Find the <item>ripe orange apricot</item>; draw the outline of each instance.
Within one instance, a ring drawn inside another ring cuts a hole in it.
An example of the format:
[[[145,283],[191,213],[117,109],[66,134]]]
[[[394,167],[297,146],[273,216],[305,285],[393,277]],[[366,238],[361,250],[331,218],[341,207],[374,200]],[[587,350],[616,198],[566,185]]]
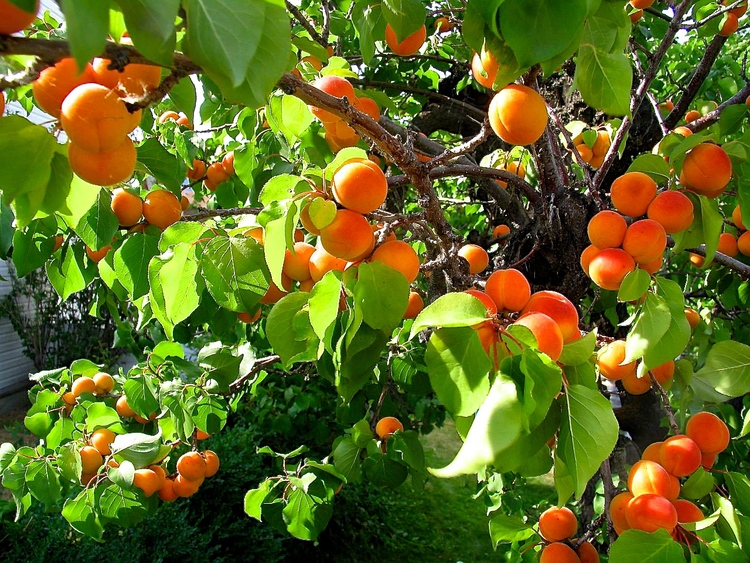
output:
[[[632,498],[628,504],[625,512],[628,523],[631,529],[635,529],[651,533],[661,529],[666,529],[669,533],[677,526],[677,512],[674,506],[669,500],[662,496],[654,494],[645,494]]]
[[[93,81],[93,71],[90,64],[86,64],[83,71],[79,71],[76,61],[71,57],[66,57],[57,62],[54,66],[44,69],[32,85],[33,96],[37,104],[43,111],[59,119],[63,102],[67,95],[76,87]]]
[[[712,468],[717,458],[718,454],[713,454],[703,453],[702,456],[701,466],[705,469],[709,469]]]
[[[701,117],[701,113],[699,111],[695,110],[691,110],[686,113],[684,118],[686,122],[686,123],[690,123]]]
[[[86,444],[80,451],[82,467],[82,472],[85,474],[91,474],[96,473],[99,468],[103,463],[103,457],[99,451],[94,447]]]
[[[61,108],[60,121],[70,140],[84,150],[95,153],[111,151],[122,144],[124,138],[140,123],[141,111],[139,110],[132,114],[128,111],[125,105],[115,92],[101,85],[87,82],[76,87],[65,97]]]
[[[404,319],[410,319],[415,318],[424,307],[424,303],[423,299],[419,293],[411,291],[409,295],[408,301],[407,308],[403,316]]]
[[[231,177],[236,173],[234,166],[234,151],[228,151],[224,156],[221,161],[221,165],[225,172]]]
[[[498,311],[509,311],[513,312],[520,311],[525,307],[531,296],[531,287],[526,277],[519,271],[515,269],[507,269],[494,271],[488,279],[485,286],[485,293],[490,296],[495,303]]]
[[[319,281],[329,271],[343,271],[347,265],[347,261],[332,255],[322,248],[317,248],[314,253],[310,256],[309,264],[311,279],[315,282]]]
[[[690,190],[706,197],[714,198],[723,193],[731,178],[732,172],[731,162],[727,154],[720,146],[710,143],[702,143],[690,150],[684,160],[679,182]]]
[[[670,494],[671,485],[668,471],[658,463],[648,460],[640,460],[632,466],[628,475],[628,488],[635,497],[646,494],[654,494],[666,497]]]
[[[320,230],[320,242],[327,252],[339,258],[349,261],[361,260],[374,243],[374,239],[371,227],[367,220],[363,215],[347,209],[338,209],[332,223]]]
[[[165,502],[172,502],[179,498],[177,494],[174,490],[174,479],[167,478],[159,490],[158,495],[161,500]]]
[[[313,84],[314,87],[332,96],[339,98],[346,97],[349,101],[353,101],[355,97],[355,93],[351,84],[344,78],[333,75],[318,78]],[[339,117],[323,109],[314,106],[310,106],[312,113],[321,121],[325,123],[340,121]]]
[[[310,258],[315,251],[315,247],[305,242],[296,242],[294,245],[294,252],[286,249],[283,267],[283,273],[293,280],[303,281],[311,278],[309,265]]]
[[[403,431],[404,429],[403,424],[395,417],[388,416],[382,418],[377,422],[375,430],[376,433],[383,441],[397,431]]]
[[[663,256],[659,256],[657,259],[651,262],[637,265],[639,268],[643,270],[652,275],[660,270],[663,264]]]
[[[478,83],[488,89],[492,90],[499,67],[499,64],[493,53],[483,47],[480,53],[474,53],[471,64],[472,75]]]
[[[404,56],[408,56],[416,53],[424,43],[426,38],[426,26],[423,25],[420,29],[405,38],[399,42],[394,29],[387,23],[385,31],[385,40],[392,52],[397,55]]]
[[[511,230],[509,226],[504,224],[500,224],[495,227],[492,232],[492,237],[495,238],[506,237],[510,234]]]
[[[515,321],[514,325],[524,326],[530,330],[536,339],[539,351],[546,353],[553,361],[557,361],[561,355],[564,342],[561,330],[555,321],[545,314],[536,311],[524,314]]]
[[[497,314],[497,307],[493,299],[488,295],[484,292],[477,290],[473,289],[469,289],[464,292],[475,297],[480,300],[486,309],[486,313],[488,317],[492,317]]]
[[[450,31],[454,28],[454,24],[446,17],[440,17],[435,20],[434,25],[436,30],[440,33],[445,33]]]
[[[192,480],[187,479],[181,474],[174,479],[172,489],[173,487],[173,493],[179,497],[186,498],[191,496],[196,493],[203,481],[203,478]]]
[[[18,7],[6,0],[0,0],[0,34],[5,35],[10,35],[25,29],[29,27],[34,20],[39,9],[39,0],[35,2],[34,13],[27,12]]]
[[[739,26],[738,17],[731,12],[727,12],[724,17],[726,18],[723,24],[718,33],[718,35],[724,37],[728,37],[735,33]]]
[[[576,552],[579,558],[581,563],[599,563],[600,559],[599,554],[594,546],[589,542],[585,540],[578,548]]]
[[[674,374],[675,368],[675,363],[673,359],[650,370],[657,382],[664,386],[669,383]]]
[[[641,395],[647,393],[651,388],[651,381],[649,377],[638,377],[635,372],[624,377],[621,381],[623,387],[630,395]]]
[[[139,98],[144,96],[153,90],[159,85],[161,78],[161,68],[157,66],[128,63],[121,72],[117,70],[111,70],[107,67],[112,63],[109,59],[95,58],[92,63],[95,82],[115,91],[122,97],[132,97]]]
[[[160,124],[166,123],[168,121],[176,121],[180,118],[180,114],[172,110],[168,110],[159,115],[157,122]]]
[[[167,190],[153,190],[147,194],[144,201],[143,208],[143,215],[147,222],[163,230],[178,221],[182,214],[182,208],[179,199],[171,192]]]
[[[205,450],[203,453],[206,464],[204,477],[211,477],[217,473],[220,465],[219,458],[217,454],[211,450]]]
[[[643,216],[656,196],[657,186],[653,179],[645,173],[639,172],[629,172],[617,178],[612,184],[610,193],[613,205],[621,213],[633,217]]]
[[[521,312],[523,314],[534,311],[540,312],[545,314],[554,320],[560,328],[565,343],[578,339],[580,336],[580,331],[578,327],[579,321],[579,315],[573,303],[566,297],[560,293],[548,290],[544,290],[533,293],[529,300]]]
[[[742,217],[741,210],[739,204],[735,206],[732,212],[732,221],[737,228],[738,229],[743,231],[747,230],[747,229],[743,222]]]
[[[489,257],[486,251],[480,246],[473,244],[467,244],[458,249],[458,255],[465,259],[469,265],[469,273],[472,275],[483,272],[489,266]]]
[[[623,250],[632,256],[635,261],[640,264],[647,264],[656,260],[662,256],[667,244],[667,236],[665,231],[661,224],[651,219],[642,219],[630,225],[627,230],[622,245]]]
[[[203,178],[206,174],[207,169],[206,165],[203,161],[198,159],[194,159],[191,167],[187,167],[187,178],[191,180],[199,180]]]
[[[746,231],[740,235],[737,241],[738,248],[739,252],[745,256],[750,256],[750,231]]]
[[[735,8],[728,11],[733,14],[739,18],[743,16],[746,12],[748,8],[747,1]],[[726,5],[733,4],[733,1],[726,0],[722,0],[721,4]]]
[[[635,262],[630,254],[619,248],[604,249],[594,255],[589,262],[588,273],[592,280],[601,288],[614,291],[619,290],[621,284],[626,275],[635,270]]]
[[[167,478],[166,473],[164,469],[161,465],[150,465],[146,468],[152,471],[156,474],[159,480],[159,489],[163,486]]]
[[[627,506],[630,501],[634,497],[632,493],[628,491],[617,494],[612,500],[610,504],[609,511],[610,517],[616,532],[620,534],[630,528],[625,513]]]
[[[662,466],[671,474],[678,477],[683,477],[692,474],[700,466],[701,460],[701,451],[697,444],[692,439],[685,435],[677,435],[667,438],[664,442],[660,450],[660,461]]]
[[[366,159],[353,159],[343,164],[333,175],[332,186],[332,193],[337,203],[350,210],[362,214],[370,213],[380,207],[385,201],[388,190],[388,184],[384,173],[375,163]]]
[[[652,461],[656,463],[660,463],[660,448],[663,443],[662,441],[658,441],[652,443],[644,449],[640,459]]]
[[[692,224],[694,217],[694,207],[691,200],[681,192],[670,190],[657,195],[648,207],[647,212],[648,218],[656,221],[662,225],[667,234],[673,234],[681,231],[687,228]]]
[[[128,180],[134,171],[137,159],[137,153],[132,141],[126,136],[121,144],[110,151],[102,152],[88,152],[71,141],[68,147],[68,157],[72,171],[83,180],[91,184],[103,186],[109,186]]]
[[[685,308],[684,311],[689,324],[692,331],[697,327],[701,320],[701,318],[698,312],[691,308]]]
[[[90,435],[90,444],[103,456],[110,455],[111,451],[110,446],[114,441],[116,434],[107,428],[98,428]]]
[[[276,285],[273,281],[270,282],[268,290],[260,300],[260,303],[265,304],[273,304],[277,302],[282,298],[291,290],[292,284],[292,279],[282,272],[282,286],[283,290]]]
[[[260,318],[261,314],[261,310],[259,309],[252,315],[248,312],[241,312],[237,314],[238,320],[247,324],[251,324],[255,322]]]
[[[590,242],[596,247],[600,249],[609,248],[616,248],[621,246],[627,230],[628,226],[623,216],[615,211],[605,210],[596,214],[589,222],[587,230]]]
[[[204,477],[206,469],[206,460],[202,457],[200,453],[194,451],[183,454],[177,461],[176,467],[179,474],[186,479],[193,481],[199,480]]]
[[[380,118],[380,109],[376,101],[368,97],[357,97],[354,101],[355,108],[370,117],[375,121],[378,122]],[[379,167],[379,163],[377,163]]]
[[[418,276],[420,264],[419,257],[412,247],[407,243],[397,240],[384,243],[375,250],[370,258],[370,262],[379,261],[396,270],[402,273],[409,283],[414,282]]]
[[[495,167],[500,170],[504,170],[521,178],[521,179],[525,179],[526,170],[524,164],[520,161],[507,161]],[[507,186],[507,182],[495,178],[496,183],[505,189]]]
[[[730,435],[728,427],[719,417],[712,413],[703,411],[692,416],[688,421],[686,427],[686,435],[692,439],[698,446],[701,451],[707,454],[712,454],[721,452],[728,446],[730,439]]]
[[[143,491],[148,498],[159,490],[162,484],[158,475],[152,469],[138,469],[134,471],[133,481],[133,485]]]
[[[597,366],[601,374],[608,379],[612,381],[620,380],[629,375],[635,374],[636,368],[636,362],[634,361],[623,365],[622,363],[625,358],[626,352],[626,344],[624,340],[614,340],[601,348],[597,354]]]
[[[590,163],[594,157],[592,150],[588,146],[582,143],[575,146],[575,148],[579,154],[582,160],[587,163]]]
[[[94,250],[87,246],[86,247],[86,253],[90,260],[95,263],[99,263],[106,255],[111,249],[110,244],[98,250]]]
[[[606,155],[607,151],[608,151],[611,144],[611,141],[609,133],[606,129],[597,129],[597,138],[591,150],[593,155],[600,157]]]
[[[129,406],[126,396],[122,394],[118,399],[116,403],[116,410],[119,415],[124,418],[132,418],[136,416],[136,412]]]
[[[70,391],[68,391],[63,394],[61,398],[66,405],[69,406],[74,406],[76,403],[76,396]]]
[[[112,192],[111,208],[117,218],[120,225],[125,227],[129,227],[137,223],[142,218],[143,202],[139,196],[127,191],[123,189],[117,189]]]
[[[566,544],[558,542],[554,542],[544,547],[541,552],[539,562],[542,563],[580,563],[580,559],[574,550]]]
[[[633,8],[638,9],[644,9],[650,7],[654,2],[654,0],[630,0],[630,4]]]
[[[739,253],[738,242],[735,236],[729,233],[722,233],[719,238],[718,244],[717,251],[731,257],[735,257]]]
[[[213,185],[217,186],[224,182],[228,180],[230,176],[223,167],[221,162],[215,162],[208,166],[206,171],[206,175],[208,179]]]
[[[512,84],[503,88],[493,97],[488,111],[490,123],[495,133],[505,142],[512,145],[527,145],[532,144],[540,138],[546,128],[548,118],[545,101],[539,93],[529,87],[517,84]]]
[[[578,527],[578,523],[574,513],[568,507],[551,507],[542,513],[539,519],[539,529],[542,536],[549,542],[558,542],[572,537],[576,532]]]
[[[79,397],[83,393],[90,393],[94,394],[96,391],[96,384],[94,380],[90,377],[85,376],[81,376],[73,381],[71,388],[71,391],[75,397]]]
[[[594,256],[595,256],[602,250],[592,245],[590,245],[582,251],[580,259],[580,264],[585,273],[590,276],[589,269],[590,263]]]
[[[93,381],[95,382],[96,388],[95,393],[98,395],[103,395],[108,393],[112,391],[114,387],[114,380],[111,375],[103,372],[99,372],[93,376]]]
[[[680,523],[686,523],[697,522],[704,519],[705,517],[699,507],[687,500],[683,499],[677,499],[672,501],[677,513],[677,521]]]

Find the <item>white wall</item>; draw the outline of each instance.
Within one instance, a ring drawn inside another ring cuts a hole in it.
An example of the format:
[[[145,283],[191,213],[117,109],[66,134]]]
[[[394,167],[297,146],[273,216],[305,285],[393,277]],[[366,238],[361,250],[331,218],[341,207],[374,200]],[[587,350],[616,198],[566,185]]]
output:
[[[22,342],[7,318],[0,318],[0,397],[23,388],[28,385],[28,375],[37,371],[30,359],[24,355]],[[8,272],[8,263],[0,259],[0,274],[6,281],[0,280],[0,298],[5,297],[12,290]]]

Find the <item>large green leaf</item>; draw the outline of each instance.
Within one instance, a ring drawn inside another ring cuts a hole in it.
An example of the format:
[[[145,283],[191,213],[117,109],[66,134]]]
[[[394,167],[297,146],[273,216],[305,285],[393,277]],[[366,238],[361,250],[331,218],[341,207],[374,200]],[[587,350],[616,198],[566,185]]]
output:
[[[120,282],[126,289],[133,300],[138,299],[149,292],[148,276],[148,268],[150,260],[159,253],[158,246],[159,241],[157,237],[150,235],[138,233],[131,234],[115,253],[114,258],[115,271]]]
[[[750,346],[735,341],[727,340],[715,344],[708,352],[705,365],[694,374],[694,379],[706,384],[713,389],[729,398],[742,396],[750,391]]]
[[[48,217],[41,219],[35,219],[24,229],[15,230],[13,237],[13,249],[12,258],[18,276],[23,277],[32,271],[44,265],[52,253],[55,245],[55,236],[57,225],[54,217]]]
[[[684,313],[685,303],[681,287],[676,282],[660,277],[656,277],[657,295],[663,298],[669,308],[671,317],[668,329],[659,340],[657,345],[650,348],[643,357],[643,365],[638,367],[641,372],[645,372],[645,369],[655,368],[677,357],[686,348],[691,336],[691,330]]]
[[[157,2],[150,2],[146,0],[117,0],[122,10],[129,35],[132,39],[135,47],[145,56],[151,60],[169,67],[173,61],[173,54],[176,42],[175,21],[180,5],[180,0],[161,0]],[[192,116],[192,112],[186,115]]]
[[[149,265],[148,274],[150,289],[149,293],[151,306],[154,315],[163,326],[168,337],[172,338],[174,326],[189,316],[197,307],[199,303],[199,297],[197,277],[198,269],[194,247],[188,244],[182,243],[173,247],[166,252],[153,258]]]
[[[102,188],[93,204],[88,210],[80,219],[74,229],[77,235],[82,239],[85,244],[93,250],[98,250],[112,243],[112,240],[118,229],[119,225],[117,218],[111,208],[111,195],[109,191]]]
[[[75,245],[67,248],[67,250],[62,256],[56,255],[53,261],[47,262],[46,267],[47,276],[60,297],[64,302],[71,295],[85,288],[94,280],[96,273],[96,265],[84,258],[84,248],[80,245]]]
[[[627,530],[611,545],[609,563],[631,563],[635,561],[642,563],[685,563],[685,558],[681,544],[675,542],[667,530],[659,530],[654,533],[648,533],[637,530]]]
[[[466,293],[460,292],[458,293],[450,293],[442,296],[422,310],[416,318],[411,328],[410,339],[424,328],[443,327],[464,327],[476,325],[487,320],[486,316],[487,312],[485,306],[475,297]]]
[[[109,28],[109,3],[98,0],[62,0],[60,4],[65,17],[66,29],[66,35],[70,45],[71,53],[76,60],[80,70],[93,58],[101,54],[104,49]]]
[[[39,200],[40,206],[51,174],[51,164],[56,148],[55,138],[42,126],[36,125],[19,116],[9,115],[0,120],[0,168],[4,171],[0,178],[0,189],[6,204],[12,203],[15,198],[24,193],[33,192],[41,193]]]
[[[425,354],[425,362],[432,387],[438,398],[453,415],[466,416],[473,414],[482,405],[490,389],[490,383],[488,375],[491,365],[489,358],[484,352],[475,330],[467,327],[440,328],[431,335]]]
[[[626,356],[623,361],[627,363],[638,359],[656,346],[668,329],[671,321],[671,312],[668,304],[662,297],[648,292],[645,303],[628,334],[626,341]]]
[[[329,352],[333,353],[331,346],[331,337],[329,329],[333,326],[338,314],[342,288],[341,283],[334,272],[327,272],[324,277],[315,284],[311,292],[310,299],[310,322],[316,334],[320,340],[324,342]]]
[[[401,273],[380,262],[361,264],[358,269],[358,279],[354,289],[355,306],[361,308],[364,322],[372,328],[389,332],[398,325],[402,319],[408,305],[409,287],[408,282]]]
[[[299,137],[303,135],[314,119],[313,115],[307,105],[298,98],[294,96],[284,94],[280,96],[275,96],[271,98],[270,103],[266,106],[268,111],[267,118],[269,121],[273,120],[279,129],[285,136],[289,144],[293,144]]]
[[[431,473],[438,477],[451,477],[479,472],[486,466],[494,462],[499,452],[503,451],[517,441],[522,432],[523,407],[517,396],[517,389],[514,381],[500,372],[495,380],[486,399],[479,409],[468,433],[465,441],[453,461],[447,466],[439,469],[427,468]]]
[[[143,165],[157,180],[174,193],[179,193],[180,188],[186,176],[186,166],[183,161],[165,149],[156,138],[148,138],[137,147],[137,155],[139,164]]]
[[[67,499],[62,510],[62,515],[74,529],[81,533],[97,540],[101,541],[104,532],[104,528],[98,514],[94,511],[95,501],[95,492],[94,488],[85,488],[73,499]]]
[[[571,385],[559,400],[562,405],[562,418],[555,453],[555,482],[558,495],[558,503],[562,506],[574,493],[580,498],[588,482],[598,469],[601,463],[610,455],[617,441],[619,427],[612,410],[610,402],[597,391],[580,385]]]
[[[310,296],[304,292],[290,293],[277,302],[267,317],[266,326],[266,331],[269,342],[287,368],[295,361],[315,360],[318,340],[310,323],[309,314],[306,307]]]
[[[282,512],[284,521],[287,525],[287,530],[294,537],[305,540],[315,540],[326,527],[333,513],[332,504],[316,502],[311,495],[307,494],[304,490],[293,487],[287,497],[287,503]]]

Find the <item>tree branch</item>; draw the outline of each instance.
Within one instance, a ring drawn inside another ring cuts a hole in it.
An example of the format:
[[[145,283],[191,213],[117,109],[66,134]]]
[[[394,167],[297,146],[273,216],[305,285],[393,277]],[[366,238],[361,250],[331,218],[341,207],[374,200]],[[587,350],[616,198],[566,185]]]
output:
[[[479,146],[484,143],[492,131],[489,121],[489,118],[485,115],[480,132],[476,136],[464,143],[452,149],[447,149],[441,154],[430,160],[427,164],[427,168],[433,168],[441,165],[446,162],[474,151]]]
[[[376,53],[373,58],[404,60],[433,60],[449,64],[452,66],[459,66],[470,70],[470,64],[459,60],[446,58],[439,55],[425,54],[417,54],[406,56],[397,55],[392,53]],[[349,62],[355,63],[363,60],[361,54],[343,57]]]
[[[273,355],[262,358],[256,359],[250,371],[247,373],[239,377],[229,385],[231,391],[235,392],[242,388],[245,383],[260,371],[271,365],[280,361],[280,357],[277,355]]]
[[[223,209],[203,210],[188,214],[182,215],[182,221],[199,222],[215,217],[221,218],[246,215],[258,215],[262,210],[262,208],[231,208],[229,209]]]
[[[327,41],[319,34],[301,11],[288,0],[285,1],[286,7],[290,11],[294,17],[308,32],[313,39],[315,41],[324,47],[328,47]]]
[[[715,109],[687,125],[688,128],[695,133],[705,129],[712,125],[718,121],[723,111],[728,107],[732,105],[745,104],[747,99],[750,94],[750,82],[747,82],[739,92],[721,104]]]

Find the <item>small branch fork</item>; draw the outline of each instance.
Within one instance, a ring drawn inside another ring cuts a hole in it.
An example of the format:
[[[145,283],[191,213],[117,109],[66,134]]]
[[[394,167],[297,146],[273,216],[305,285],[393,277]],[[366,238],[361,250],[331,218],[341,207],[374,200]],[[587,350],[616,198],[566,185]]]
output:
[[[277,355],[273,355],[255,360],[251,369],[249,372],[239,377],[230,384],[230,390],[234,392],[238,391],[247,381],[251,379],[260,371],[280,361],[280,357]]]
[[[746,99],[750,96],[750,82],[747,82],[739,92],[721,104],[715,109],[687,125],[688,128],[695,133],[705,129],[712,125],[718,121],[723,111],[728,107],[732,105],[742,104],[746,103]]]

